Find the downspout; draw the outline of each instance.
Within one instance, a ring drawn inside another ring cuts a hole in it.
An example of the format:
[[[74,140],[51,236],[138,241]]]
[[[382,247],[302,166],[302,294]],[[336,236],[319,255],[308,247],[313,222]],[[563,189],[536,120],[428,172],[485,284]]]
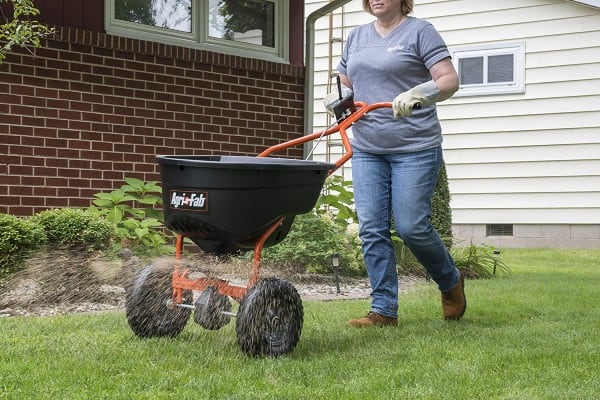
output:
[[[305,49],[305,74],[304,97],[304,130],[305,134],[312,133],[313,127],[313,122],[314,72],[314,58],[315,32],[314,32],[316,21],[320,18],[341,7],[353,0],[334,0],[326,5],[312,12],[307,18],[305,32],[306,36]],[[304,144],[304,156],[310,153],[310,143]]]

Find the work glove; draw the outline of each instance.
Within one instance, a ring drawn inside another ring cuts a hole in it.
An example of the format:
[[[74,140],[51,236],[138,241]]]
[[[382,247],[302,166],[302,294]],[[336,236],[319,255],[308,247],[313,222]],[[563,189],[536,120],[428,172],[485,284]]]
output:
[[[433,80],[430,80],[396,96],[392,103],[393,116],[397,119],[405,117],[411,116],[413,109],[418,109],[435,104],[439,96],[440,92],[437,86]]]
[[[340,100],[339,93],[337,89],[332,92],[327,94],[323,100],[324,105],[328,114],[335,117],[334,108]],[[353,96],[353,90],[342,84],[341,89],[342,98],[347,98]]]

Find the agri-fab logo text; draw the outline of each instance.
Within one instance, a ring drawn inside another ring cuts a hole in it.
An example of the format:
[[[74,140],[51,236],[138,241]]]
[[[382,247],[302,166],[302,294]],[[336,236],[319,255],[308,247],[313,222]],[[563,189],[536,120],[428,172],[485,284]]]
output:
[[[207,192],[196,192],[180,191],[172,190],[170,193],[171,200],[170,201],[170,208],[174,209],[201,212],[208,212],[208,197]]]

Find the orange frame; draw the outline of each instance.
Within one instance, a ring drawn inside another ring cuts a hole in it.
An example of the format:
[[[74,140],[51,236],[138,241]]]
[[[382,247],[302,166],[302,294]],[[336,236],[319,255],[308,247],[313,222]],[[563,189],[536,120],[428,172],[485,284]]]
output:
[[[172,275],[172,306],[175,307],[183,301],[183,290],[201,291],[210,286],[214,286],[220,294],[231,297],[239,301],[246,295],[247,291],[255,285],[260,278],[260,260],[263,247],[266,241],[275,230],[280,226],[284,219],[283,216],[272,225],[260,236],[255,244],[252,262],[252,272],[246,287],[231,285],[228,281],[212,278],[204,278],[190,279],[188,269],[182,271],[179,262],[182,255],[184,238],[181,234],[177,235],[176,246],[176,261]],[[382,102],[369,105],[363,102],[355,102],[356,111],[325,132],[317,132],[270,147],[260,153],[257,157],[266,157],[270,154],[339,132],[344,149],[344,154],[335,163],[335,167],[329,171],[329,176],[351,158],[353,153],[346,130],[355,122],[367,113],[375,109],[392,107],[391,102]]]

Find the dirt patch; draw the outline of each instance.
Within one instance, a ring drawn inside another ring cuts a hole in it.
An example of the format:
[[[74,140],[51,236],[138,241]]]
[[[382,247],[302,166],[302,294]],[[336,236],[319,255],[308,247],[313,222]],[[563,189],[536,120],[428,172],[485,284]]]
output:
[[[24,268],[9,279],[0,283],[0,317],[27,316],[50,316],[74,313],[84,313],[125,309],[125,286],[142,267],[151,264],[172,266],[176,260],[172,257],[163,257],[148,261],[143,261],[126,252],[122,252],[122,259],[111,261],[70,251],[53,250],[42,253],[28,259]],[[273,276],[288,280],[298,291],[303,300],[333,300],[369,298],[370,288],[368,279],[354,279],[342,277],[338,280],[333,276],[291,273],[263,268],[260,275],[266,277]],[[235,285],[246,286],[251,273],[251,261],[226,261],[210,255],[199,254],[190,256],[181,262],[181,266],[190,270],[192,274],[223,279]],[[402,277],[399,283],[401,290],[406,291],[415,286],[416,278]]]

